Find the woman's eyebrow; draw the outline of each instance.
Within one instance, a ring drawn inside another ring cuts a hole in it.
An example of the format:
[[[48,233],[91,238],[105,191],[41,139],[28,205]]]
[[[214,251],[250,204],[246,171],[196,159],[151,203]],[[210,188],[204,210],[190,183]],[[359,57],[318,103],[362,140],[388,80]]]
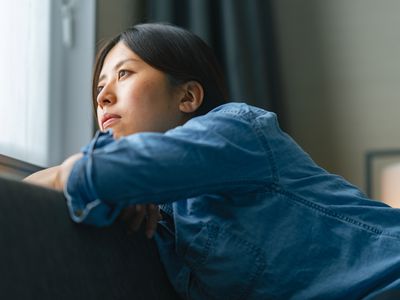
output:
[[[113,68],[113,71],[117,70],[119,68],[124,64],[127,62],[140,62],[140,60],[133,58],[130,58],[122,60],[116,64]],[[98,81],[99,81],[103,80],[106,76],[107,75],[103,74],[99,77]]]

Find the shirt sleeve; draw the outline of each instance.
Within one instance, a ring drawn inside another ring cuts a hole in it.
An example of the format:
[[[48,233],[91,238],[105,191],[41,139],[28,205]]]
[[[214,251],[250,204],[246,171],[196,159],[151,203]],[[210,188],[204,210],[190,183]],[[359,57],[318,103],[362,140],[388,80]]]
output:
[[[72,217],[77,222],[85,222],[101,226],[111,224],[123,207],[130,204],[147,203],[168,203],[208,193],[228,193],[253,189],[265,184],[272,176],[272,165],[268,155],[268,145],[262,142],[260,130],[252,121],[234,114],[214,112],[191,120],[184,125],[164,133],[141,133],[114,140],[110,132],[98,134],[86,149],[83,158],[75,164],[65,188],[65,192]]]

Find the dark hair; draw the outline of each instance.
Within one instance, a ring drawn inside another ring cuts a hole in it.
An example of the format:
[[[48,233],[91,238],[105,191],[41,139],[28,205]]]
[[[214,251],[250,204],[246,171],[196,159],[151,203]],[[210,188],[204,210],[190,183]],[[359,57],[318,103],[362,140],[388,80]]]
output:
[[[172,85],[176,85],[193,80],[198,82],[202,85],[204,92],[204,96],[203,103],[194,114],[195,116],[202,115],[214,108],[226,102],[228,97],[228,93],[222,71],[212,50],[203,40],[191,32],[181,28],[171,25],[157,23],[137,24],[119,34],[108,42],[99,52],[97,56],[93,75],[92,90],[93,104],[96,109],[97,105],[97,89],[99,77],[105,58],[112,48],[119,42],[124,42],[131,50],[148,64],[162,72],[166,73]]]

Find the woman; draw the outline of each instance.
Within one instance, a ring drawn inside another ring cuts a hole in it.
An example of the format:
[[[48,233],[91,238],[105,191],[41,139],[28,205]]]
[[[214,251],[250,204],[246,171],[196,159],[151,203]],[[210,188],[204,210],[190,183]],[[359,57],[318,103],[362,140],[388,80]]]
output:
[[[220,71],[208,47],[196,36],[180,28],[157,24],[141,24],[121,33],[101,50],[96,63],[93,81],[94,102],[101,131],[82,152],[67,159],[62,165],[31,176],[28,181],[64,190],[73,220],[98,226],[108,226],[121,214],[135,219],[128,207],[135,205],[148,205],[148,235],[152,236],[158,215],[151,203],[159,204],[163,218],[159,222],[155,237],[163,264],[175,289],[185,299],[347,299],[369,298],[400,286],[400,215],[398,211],[378,202],[366,199],[360,191],[340,177],[328,173],[319,167],[296,144],[291,138],[280,130],[274,114],[242,103],[225,103],[227,97]]]

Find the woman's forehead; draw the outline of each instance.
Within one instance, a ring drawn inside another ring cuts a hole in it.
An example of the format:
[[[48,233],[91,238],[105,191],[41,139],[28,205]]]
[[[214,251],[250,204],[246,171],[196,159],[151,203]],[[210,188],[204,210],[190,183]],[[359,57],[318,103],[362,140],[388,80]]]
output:
[[[104,60],[103,67],[107,64],[115,64],[119,63],[119,61],[128,59],[136,61],[143,61],[139,56],[128,47],[125,43],[121,42],[119,42],[109,51]]]
[[[127,46],[124,43],[120,42],[114,46],[108,53],[105,58],[100,72],[99,78],[105,73],[112,71],[127,62],[134,63],[144,63],[144,61],[134,52]]]

